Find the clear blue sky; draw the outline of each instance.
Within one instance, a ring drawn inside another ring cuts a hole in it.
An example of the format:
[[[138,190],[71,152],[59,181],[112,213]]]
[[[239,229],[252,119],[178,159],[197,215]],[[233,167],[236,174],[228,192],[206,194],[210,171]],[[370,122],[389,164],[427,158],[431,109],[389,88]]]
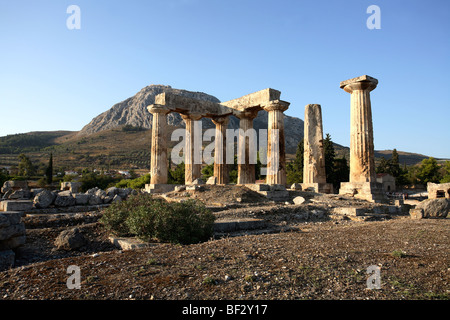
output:
[[[376,150],[393,149],[424,154],[435,157],[450,158],[450,87],[448,78],[450,71],[450,0],[370,0],[324,1],[204,0],[106,1],[100,0],[42,1],[0,0],[0,136],[31,131],[79,130],[94,117],[151,84],[166,84],[176,88],[205,92],[225,101],[269,87],[282,91],[282,99],[291,102],[287,115],[304,118],[304,105],[311,103],[322,104],[324,133],[330,133],[334,142],[349,146],[350,95],[339,88],[340,81],[366,74],[379,79],[379,87],[372,92],[372,107]],[[70,30],[66,27],[67,7],[73,4],[81,8],[81,30]],[[381,8],[381,30],[369,30],[365,24],[370,15],[366,11],[371,4]]]

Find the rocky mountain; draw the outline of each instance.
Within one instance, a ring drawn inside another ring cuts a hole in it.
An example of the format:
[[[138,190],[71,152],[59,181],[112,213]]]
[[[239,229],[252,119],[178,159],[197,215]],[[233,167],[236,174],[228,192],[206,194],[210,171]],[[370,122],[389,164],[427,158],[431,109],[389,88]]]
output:
[[[108,110],[97,116],[78,133],[78,136],[86,136],[98,132],[128,125],[150,129],[152,125],[152,116],[147,110],[147,106],[154,103],[156,95],[164,92],[168,92],[192,98],[219,103],[221,101],[214,96],[199,92],[195,92],[173,88],[165,85],[150,85],[139,91],[136,95],[114,105]],[[293,117],[287,116],[285,117],[286,139],[286,148],[288,153],[294,153],[298,143],[303,137],[303,120]],[[256,130],[263,129],[267,129],[268,116],[266,112],[260,112],[254,122],[254,127]],[[168,125],[176,127],[185,127],[181,117],[178,113],[170,113],[168,116]],[[239,120],[234,117],[230,117],[230,121],[229,128],[235,129],[239,128]],[[214,125],[210,119],[204,118],[202,124],[203,129],[213,128]]]

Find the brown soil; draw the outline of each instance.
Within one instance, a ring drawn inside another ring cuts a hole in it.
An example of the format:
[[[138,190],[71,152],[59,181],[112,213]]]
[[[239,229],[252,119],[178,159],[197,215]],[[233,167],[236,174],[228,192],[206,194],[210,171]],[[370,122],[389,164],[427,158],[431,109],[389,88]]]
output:
[[[17,267],[0,273],[0,299],[162,299],[166,300],[185,299],[273,299],[280,300],[303,299],[450,299],[450,219],[411,220],[408,216],[395,216],[383,221],[330,220],[327,209],[338,204],[360,206],[369,204],[335,196],[309,196],[306,203],[298,206],[282,204],[275,205],[269,201],[252,202],[248,190],[232,188],[224,190],[219,195],[219,189],[214,187],[212,192],[195,192],[196,196],[213,205],[213,200],[225,202],[237,197],[244,199],[239,208],[229,208],[216,214],[218,218],[243,217],[262,218],[279,225],[288,225],[287,232],[229,237],[192,245],[156,244],[150,248],[122,251],[113,247],[99,222],[100,212],[70,215],[46,215],[24,218],[27,228],[27,243],[16,252]],[[55,251],[54,241],[60,232],[74,226],[78,226],[90,241],[86,246],[77,251]],[[381,267],[381,289],[367,290],[367,268],[373,265]],[[81,289],[67,289],[67,268],[71,265],[79,266],[81,271]],[[323,218],[304,220],[303,212],[320,212],[325,214],[311,216]]]

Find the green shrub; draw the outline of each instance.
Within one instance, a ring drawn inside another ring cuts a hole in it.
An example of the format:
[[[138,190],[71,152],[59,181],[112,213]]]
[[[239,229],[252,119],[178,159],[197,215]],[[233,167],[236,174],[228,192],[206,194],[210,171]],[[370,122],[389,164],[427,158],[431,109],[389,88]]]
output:
[[[190,244],[208,240],[213,234],[214,215],[200,202],[196,200],[191,200],[181,203],[170,203],[162,199],[153,198],[150,194],[139,194],[134,196],[130,196],[128,200],[118,203],[114,203],[104,211],[101,221],[108,231],[119,236],[132,235],[147,241],[151,239],[157,239],[161,241],[182,244]]]
[[[118,188],[124,188],[141,189],[145,187],[145,184],[149,184],[150,182],[150,174],[146,174],[142,176],[134,179],[123,179],[118,182],[115,186]]]

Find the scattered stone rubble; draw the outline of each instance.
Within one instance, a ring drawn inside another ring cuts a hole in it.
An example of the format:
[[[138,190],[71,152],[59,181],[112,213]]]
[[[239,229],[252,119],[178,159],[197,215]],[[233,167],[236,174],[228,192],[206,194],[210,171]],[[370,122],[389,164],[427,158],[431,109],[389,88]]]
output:
[[[33,220],[38,224],[40,220],[44,220],[47,225],[51,216],[65,211],[65,215],[71,212],[75,212],[69,218],[72,220],[76,218],[76,212],[80,210],[87,211],[95,210],[100,206],[104,206],[117,201],[122,201],[132,194],[137,194],[137,191],[130,188],[119,188],[113,187],[103,190],[96,187],[88,190],[84,193],[79,193],[80,183],[64,183],[59,191],[54,191],[41,188],[35,189],[29,189],[27,181],[6,181],[1,189],[2,194],[0,198],[0,271],[13,267],[15,262],[15,249],[26,243],[26,231],[24,221],[30,222],[29,215],[33,216]],[[83,240],[83,236],[77,229],[69,230],[65,233],[60,235],[55,243],[56,248],[60,250],[74,250],[85,244]],[[60,217],[59,220],[68,222],[68,220]],[[94,220],[99,219],[95,215]],[[39,216],[45,216],[45,219]]]
[[[22,212],[34,211],[37,209],[60,208],[66,208],[76,206],[91,206],[108,204],[126,199],[131,194],[137,194],[137,191],[130,188],[119,188],[113,187],[103,190],[96,187],[88,190],[84,193],[78,192],[80,187],[79,183],[63,183],[60,191],[54,191],[41,188],[30,190],[26,181],[6,181],[2,188],[3,197],[0,200],[0,211],[24,211]]]

